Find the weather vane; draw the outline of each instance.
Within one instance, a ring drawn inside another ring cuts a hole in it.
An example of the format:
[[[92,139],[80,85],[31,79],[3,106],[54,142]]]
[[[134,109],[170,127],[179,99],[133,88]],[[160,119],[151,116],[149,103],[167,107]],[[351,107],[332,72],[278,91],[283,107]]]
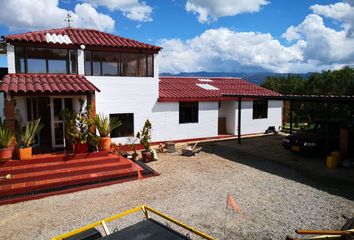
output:
[[[67,16],[64,21],[66,21],[68,23],[68,27],[70,27],[70,22],[74,21],[71,19],[71,16],[68,12]]]

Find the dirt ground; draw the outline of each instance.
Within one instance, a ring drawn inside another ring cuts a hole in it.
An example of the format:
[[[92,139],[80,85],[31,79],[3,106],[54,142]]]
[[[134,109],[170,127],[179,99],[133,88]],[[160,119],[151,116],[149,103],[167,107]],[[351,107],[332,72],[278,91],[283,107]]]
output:
[[[353,169],[344,169],[326,170],[323,159],[303,157],[285,151],[281,146],[281,136],[264,137],[244,139],[241,145],[234,141],[216,142],[202,145],[203,151],[195,157],[182,157],[180,153],[168,154],[159,154],[159,160],[148,164],[162,175],[160,176],[73,193],[10,205],[0,206],[0,239],[47,239],[142,204],[147,204],[212,236],[217,239],[285,239],[285,235],[294,235],[295,228],[338,229],[345,223],[343,216],[354,216],[354,184]],[[232,194],[240,207],[242,214],[226,209],[226,197],[228,193]],[[122,228],[136,219],[126,217],[126,222],[113,223],[110,227]]]

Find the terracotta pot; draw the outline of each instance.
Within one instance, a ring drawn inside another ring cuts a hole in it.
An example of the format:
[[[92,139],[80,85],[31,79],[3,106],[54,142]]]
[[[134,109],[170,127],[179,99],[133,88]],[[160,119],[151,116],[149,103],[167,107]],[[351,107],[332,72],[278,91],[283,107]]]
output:
[[[11,147],[7,147],[9,148],[0,149],[0,162],[4,162],[10,160],[12,157],[13,148]]]
[[[20,160],[24,160],[31,159],[32,157],[32,147],[27,147],[29,148],[18,148],[17,151],[17,155]]]
[[[77,142],[74,146],[75,152],[77,154],[84,153],[88,153],[88,145],[89,147],[88,143],[82,143],[84,144],[78,143]]]
[[[153,154],[149,151],[146,150],[141,152],[142,154],[142,161],[146,163],[147,163],[153,160]]]
[[[98,147],[99,151],[110,151],[111,141],[110,137],[100,137],[99,142],[99,143]]]

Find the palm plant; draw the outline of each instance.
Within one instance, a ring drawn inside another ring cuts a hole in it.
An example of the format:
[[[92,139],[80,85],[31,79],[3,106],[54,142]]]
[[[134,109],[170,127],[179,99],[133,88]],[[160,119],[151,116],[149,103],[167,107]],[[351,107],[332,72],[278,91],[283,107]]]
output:
[[[122,125],[121,121],[118,120],[118,118],[113,118],[115,117],[110,118],[107,116],[102,115],[104,114],[98,114],[100,115],[96,115],[93,119],[93,122],[97,129],[99,133],[100,137],[108,137],[111,132],[112,131]]]
[[[39,122],[42,120],[39,117],[38,119],[31,121],[27,123],[25,129],[21,135],[20,140],[21,145],[23,148],[27,148],[31,145],[36,134],[38,134],[40,130],[45,126]]]
[[[14,142],[15,138],[15,136],[14,132],[7,128],[6,129],[5,122],[6,121],[0,121],[0,149],[4,149],[10,147],[10,145]]]

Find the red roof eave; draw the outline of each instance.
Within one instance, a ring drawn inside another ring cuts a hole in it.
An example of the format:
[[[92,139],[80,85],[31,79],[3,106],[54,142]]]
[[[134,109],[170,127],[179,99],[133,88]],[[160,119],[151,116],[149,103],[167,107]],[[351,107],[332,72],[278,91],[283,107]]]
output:
[[[0,92],[22,94],[31,94],[38,93],[36,94],[57,93],[70,93],[81,94],[92,93],[96,91],[101,92],[96,86],[86,79],[83,75],[63,74],[6,74],[0,83]]]

